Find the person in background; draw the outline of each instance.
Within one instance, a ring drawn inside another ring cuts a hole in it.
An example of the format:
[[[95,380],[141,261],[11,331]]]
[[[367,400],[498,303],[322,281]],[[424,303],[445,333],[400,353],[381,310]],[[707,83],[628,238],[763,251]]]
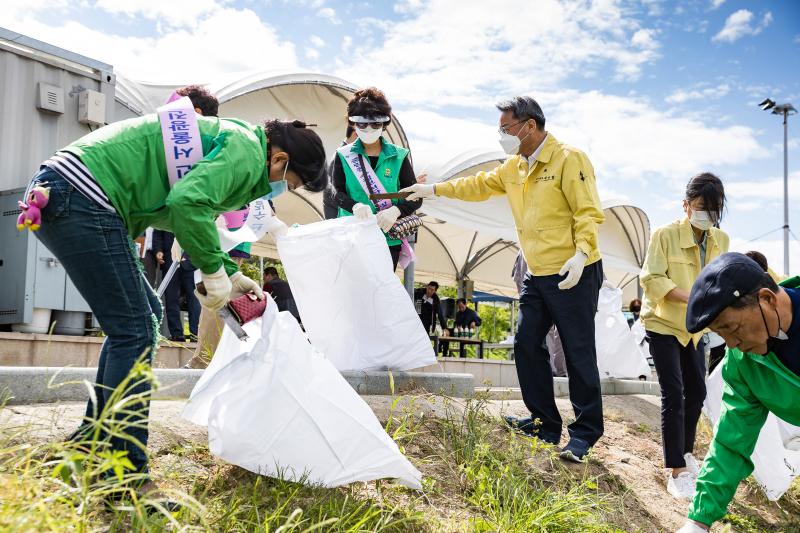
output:
[[[369,199],[369,195],[381,192],[381,188],[388,193],[396,193],[400,187],[407,187],[417,182],[409,157],[409,150],[388,142],[381,137],[391,121],[392,109],[383,92],[371,87],[356,92],[347,104],[347,123],[354,128],[357,138],[354,142],[339,148],[334,159],[333,182],[339,217],[355,215],[360,216],[354,211],[359,204],[368,206],[376,216],[379,227],[386,234],[399,218],[413,214],[422,204],[421,200],[395,199],[388,201],[379,211],[377,203]],[[401,240],[385,236],[393,264],[393,270],[397,268],[403,245]]]
[[[687,185],[683,202],[684,218],[656,229],[651,238],[640,279],[644,294],[641,316],[661,389],[661,418],[663,449],[666,469],[672,469],[667,484],[668,492],[677,498],[691,498],[694,493],[699,465],[693,454],[697,424],[706,394],[705,377],[705,358],[702,342],[703,332],[689,333],[686,328],[686,312],[690,289],[705,265],[728,250],[729,240],[727,235],[717,227],[725,207],[725,195],[722,180],[710,173],[702,173],[693,177]]]
[[[707,328],[723,336],[729,352],[722,364],[723,392],[720,414],[710,446],[696,483],[696,490],[689,507],[688,520],[678,533],[703,533],[709,530],[713,523],[723,518],[740,482],[753,472],[754,464],[751,458],[769,412],[788,424],[800,425],[800,342],[800,278],[792,277],[777,285],[759,264],[743,254],[727,253],[712,261],[702,272],[691,288],[685,326],[690,333],[699,334]],[[791,438],[782,444],[789,449],[797,449],[797,442]]]
[[[271,295],[275,301],[279,311],[287,311],[291,313],[299,323],[302,323],[299,313],[288,282],[280,278],[278,271],[275,267],[269,266],[264,269],[263,274],[264,285],[263,290]]]
[[[635,299],[630,302],[629,306],[629,310],[632,314],[632,318],[628,318],[628,322],[630,328],[640,317],[641,305],[641,299]]]
[[[514,354],[524,402],[531,413],[530,417],[505,419],[510,426],[553,445],[560,444],[563,421],[556,405],[550,357],[542,342],[555,323],[564,347],[569,376],[570,396],[576,419],[569,427],[570,440],[559,455],[566,461],[583,462],[590,449],[603,434],[602,398],[595,340],[595,317],[603,275],[601,256],[598,246],[598,229],[605,218],[598,194],[593,167],[584,153],[559,141],[545,129],[545,116],[539,104],[531,97],[519,96],[498,105],[500,144],[511,157],[491,171],[438,183],[415,184],[402,191],[411,193],[409,200],[440,196],[469,201],[484,201],[495,195],[506,195],[528,266],[520,298],[520,321],[515,337]]]
[[[164,303],[166,319],[171,341],[176,342],[182,342],[186,340],[181,312],[181,296],[185,298],[189,322],[189,331],[193,339],[197,340],[199,319],[201,311],[201,306],[194,292],[195,287],[194,276],[196,269],[185,253],[181,256],[179,265],[164,292]],[[161,230],[153,230],[153,246],[157,263],[164,271],[168,270],[172,263],[171,252],[175,236],[169,232]]]
[[[474,330],[483,323],[477,312],[467,306],[467,302],[465,298],[459,298],[456,302],[456,312],[454,324],[453,328],[460,328],[470,330]],[[440,351],[441,349],[442,356],[447,357],[449,352],[449,342],[441,341]]]
[[[415,289],[415,307],[425,330],[429,336],[433,331],[436,319],[438,318],[444,336],[448,336],[447,322],[445,318],[440,299],[437,293],[439,285],[436,281],[432,281],[423,289]]]
[[[164,275],[166,272],[162,265],[156,258],[156,253],[153,247],[153,228],[147,228],[144,233],[143,252],[141,256],[146,279],[152,288],[156,288],[156,283],[159,271]]]

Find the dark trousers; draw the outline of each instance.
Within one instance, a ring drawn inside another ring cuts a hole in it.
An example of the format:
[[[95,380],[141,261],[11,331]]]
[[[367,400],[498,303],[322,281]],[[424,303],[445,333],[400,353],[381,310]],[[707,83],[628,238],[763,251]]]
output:
[[[661,418],[663,449],[666,468],[685,468],[684,454],[693,452],[697,425],[706,394],[705,375],[705,362],[702,343],[696,347],[691,341],[684,348],[675,336],[646,331],[650,351],[656,370],[661,390]]]
[[[391,256],[393,264],[393,271],[397,269],[400,254],[402,245],[396,245],[394,246],[389,246],[389,249]]]
[[[716,367],[724,358],[726,354],[727,349],[725,344],[720,345],[710,349],[709,365],[708,372],[709,376],[713,372]]]
[[[185,294],[189,319],[189,330],[192,335],[197,336],[198,326],[201,306],[194,292],[194,271],[179,266],[164,293],[165,303],[165,312],[170,336],[174,338],[184,338],[184,332],[183,323],[181,319],[180,297],[182,292]]]
[[[558,275],[544,276],[533,276],[526,274],[520,296],[520,318],[514,344],[515,361],[523,399],[533,419],[540,419],[539,434],[542,439],[557,443],[560,438],[562,421],[555,402],[553,379],[549,353],[544,347],[545,336],[554,324],[558,328],[564,349],[568,375],[570,395],[576,419],[568,428],[570,436],[586,440],[591,447],[603,434],[602,401],[595,343],[595,318],[599,291],[603,278],[602,263],[599,261],[585,267],[578,285],[570,289],[561,291],[557,285],[564,278]]]
[[[45,168],[33,179],[45,182],[50,189],[49,203],[42,211],[43,226],[34,234],[60,261],[78,290],[90,307],[106,335],[100,354],[95,389],[96,405],[91,399],[87,405],[86,418],[93,419],[103,411],[115,388],[124,381],[137,361],[144,355],[144,362],[149,364],[157,347],[158,327],[162,317],[161,304],[145,278],[132,241],[121,217],[116,213],[109,211],[85,197],[56,172]],[[143,382],[129,389],[127,396],[144,395],[141,400],[133,401],[115,416],[127,421],[122,430],[123,435],[111,438],[111,445],[114,450],[125,451],[138,472],[147,472],[147,455],[149,399],[145,395],[150,389],[150,382]]]

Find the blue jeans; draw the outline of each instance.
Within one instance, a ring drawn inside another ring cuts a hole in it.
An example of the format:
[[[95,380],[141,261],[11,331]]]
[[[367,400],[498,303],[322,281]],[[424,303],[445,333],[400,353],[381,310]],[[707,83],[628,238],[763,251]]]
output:
[[[107,337],[101,349],[95,387],[97,406],[90,400],[85,414],[88,420],[94,419],[102,412],[113,390],[126,378],[136,362],[144,354],[144,361],[150,365],[158,338],[158,329],[162,316],[161,304],[147,282],[124,223],[120,216],[107,210],[87,198],[56,172],[43,167],[33,180],[46,183],[50,190],[49,202],[42,212],[42,226],[35,234],[63,265],[68,275],[90,307]],[[117,415],[128,420],[123,437],[111,437],[112,449],[127,451],[128,457],[140,473],[148,472],[146,448],[148,437],[149,400],[144,399],[129,407],[133,415]],[[144,383],[130,390],[129,395],[150,392],[150,383]]]
[[[582,438],[592,447],[603,434],[602,398],[596,352],[594,319],[597,309],[599,291],[603,280],[602,262],[598,262],[586,266],[577,285],[569,290],[560,290],[557,285],[564,277],[559,275],[537,276],[526,274],[520,296],[520,317],[514,343],[515,362],[524,403],[531,412],[531,418],[539,420],[538,432],[542,438],[551,442],[558,442],[561,434],[562,420],[554,399],[554,385],[549,353],[544,346],[545,338],[553,325],[557,327],[565,355],[570,396],[576,418],[568,427],[570,437]]]

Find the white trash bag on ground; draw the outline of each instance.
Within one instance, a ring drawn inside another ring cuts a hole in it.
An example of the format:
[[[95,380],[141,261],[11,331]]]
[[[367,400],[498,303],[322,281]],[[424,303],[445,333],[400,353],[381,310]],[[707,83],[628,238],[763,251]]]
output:
[[[208,426],[209,448],[212,454],[255,473],[329,487],[383,478],[394,478],[407,487],[421,490],[421,474],[399,450],[396,444],[386,433],[370,408],[323,355],[312,347],[296,320],[287,312],[278,313],[274,302],[270,297],[264,317],[248,324],[246,328],[252,340],[242,343],[226,328],[211,364],[193,391],[182,416],[198,424]]]
[[[407,370],[435,364],[436,359],[431,342],[414,308],[412,300],[392,270],[391,258],[383,234],[377,226],[373,216],[363,221],[351,216],[290,228],[286,236],[278,238],[277,247],[305,329],[312,343],[340,370]]]
[[[754,467],[753,475],[770,501],[776,501],[789,489],[793,481],[800,473],[800,450],[797,445],[800,438],[800,427],[792,425],[769,413],[759,435],[755,448],[751,457]],[[715,433],[720,414],[723,392],[725,384],[722,375],[723,362],[718,365],[706,380],[707,394],[704,404],[704,412],[712,422]]]
[[[651,371],[646,359],[642,354],[633,334],[622,311],[622,290],[618,288],[604,284],[599,293],[598,310],[595,317],[597,360],[600,377],[629,378],[650,377]]]

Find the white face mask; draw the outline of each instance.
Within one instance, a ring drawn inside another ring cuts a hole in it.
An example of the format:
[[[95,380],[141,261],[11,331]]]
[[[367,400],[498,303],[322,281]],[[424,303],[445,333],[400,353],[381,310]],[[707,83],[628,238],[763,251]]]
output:
[[[520,147],[521,140],[516,136],[501,132],[500,135],[499,142],[504,152],[510,155],[517,155]]]
[[[376,142],[382,136],[383,130],[382,128],[378,129],[374,129],[369,127],[364,129],[357,127],[355,128],[358,138],[365,144],[372,144]]]
[[[692,211],[690,219],[690,224],[696,228],[702,231],[706,231],[713,227],[714,223],[712,217],[708,211]]]
[[[528,137],[531,133],[533,131],[529,129],[528,133],[521,139],[516,136],[500,131],[500,135],[499,142],[504,152],[510,155],[517,155],[520,149],[521,141]]]

